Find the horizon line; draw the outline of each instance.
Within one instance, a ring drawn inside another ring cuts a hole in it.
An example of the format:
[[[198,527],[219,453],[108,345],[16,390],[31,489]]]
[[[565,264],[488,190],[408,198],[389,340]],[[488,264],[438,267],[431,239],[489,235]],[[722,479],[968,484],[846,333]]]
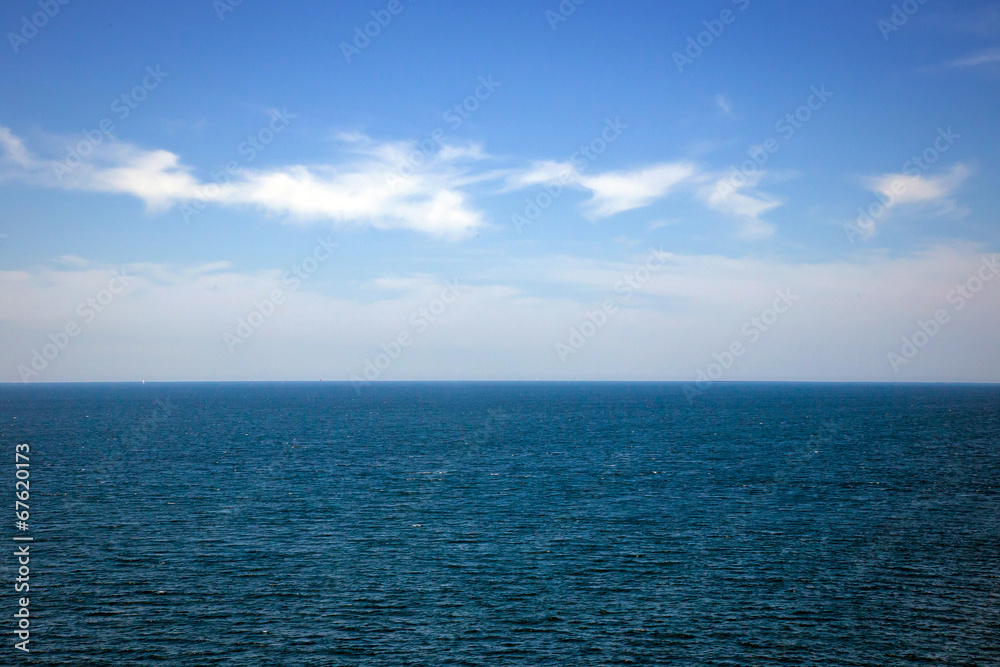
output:
[[[679,385],[702,384],[696,380],[562,380],[558,379],[510,380],[483,379],[411,380],[380,380],[359,382],[350,380],[320,380],[68,380],[58,381],[54,380],[25,382],[17,381],[0,381],[0,386],[30,386],[34,385],[99,384],[113,385],[132,384],[287,384],[376,385],[427,384],[675,384]],[[713,380],[705,383],[715,385],[767,384],[830,385],[884,385],[889,386],[912,385],[953,385],[1000,386],[1000,381],[939,380],[885,381],[861,380]]]

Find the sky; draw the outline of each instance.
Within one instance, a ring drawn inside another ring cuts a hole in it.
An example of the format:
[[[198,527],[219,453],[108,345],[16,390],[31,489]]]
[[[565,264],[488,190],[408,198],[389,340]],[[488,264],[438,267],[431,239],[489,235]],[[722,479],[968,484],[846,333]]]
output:
[[[372,382],[402,380],[681,380],[697,395],[717,381],[999,382],[1000,206],[1000,2],[717,0],[705,3],[514,0],[495,2],[188,0],[89,3],[71,0],[9,0],[0,7],[0,249],[0,382],[298,380],[352,381],[360,392]]]

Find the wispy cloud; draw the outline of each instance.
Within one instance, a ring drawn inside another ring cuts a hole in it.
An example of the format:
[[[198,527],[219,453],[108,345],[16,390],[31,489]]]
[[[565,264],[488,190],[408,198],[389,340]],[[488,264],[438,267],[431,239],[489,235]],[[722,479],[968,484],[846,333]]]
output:
[[[448,240],[467,237],[487,224],[485,215],[472,201],[468,188],[486,181],[505,179],[508,190],[553,183],[590,192],[590,197],[582,206],[582,214],[593,221],[647,207],[680,191],[694,196],[710,209],[743,220],[742,237],[761,238],[773,235],[774,227],[759,221],[762,215],[784,203],[755,190],[762,174],[728,187],[718,172],[707,172],[693,162],[682,160],[656,163],[639,168],[587,173],[572,162],[540,161],[521,169],[493,170],[483,167],[491,159],[479,144],[439,144],[432,153],[410,141],[377,141],[360,133],[341,133],[335,137],[341,148],[342,159],[328,163],[239,170],[225,183],[204,182],[176,153],[161,149],[149,149],[111,139],[93,147],[89,156],[71,170],[58,160],[37,157],[8,129],[0,126],[0,178],[19,179],[43,187],[128,195],[142,200],[150,210],[159,211],[188,206],[249,207],[284,217],[286,224],[369,227],[384,230],[409,230]]]
[[[713,210],[742,219],[743,225],[740,235],[749,240],[771,237],[775,231],[775,226],[760,220],[760,217],[767,212],[781,206],[783,201],[758,192],[756,188],[764,174],[760,171],[748,177],[738,178],[736,174],[730,174],[700,188],[699,195],[706,205]]]
[[[717,106],[726,117],[733,117],[734,113],[731,104],[724,94],[719,93],[716,97],[715,101]]]
[[[740,220],[742,225],[738,236],[747,240],[759,240],[773,235],[776,227],[760,219],[764,214],[784,204],[781,200],[758,191],[757,186],[765,174],[759,171],[747,177],[733,171],[723,174],[703,170],[693,163],[684,161],[661,163],[638,169],[589,174],[578,173],[573,164],[547,161],[534,163],[529,169],[510,175],[507,188],[514,189],[543,184],[558,184],[578,187],[590,191],[592,196],[584,205],[584,213],[591,219],[607,218],[618,213],[648,206],[680,190],[688,192],[709,209]]]
[[[365,226],[381,229],[406,229],[446,238],[464,237],[485,224],[482,213],[471,206],[462,188],[477,179],[469,175],[469,164],[487,158],[478,146],[443,145],[433,154],[424,153],[419,167],[412,167],[412,156],[418,148],[411,142],[376,142],[358,134],[346,146],[344,160],[333,164],[296,165],[272,169],[242,170],[227,183],[203,182],[171,151],[146,149],[114,140],[95,147],[86,161],[73,169],[60,174],[57,161],[32,157],[22,140],[0,126],[0,161],[5,177],[25,180],[40,186],[131,195],[142,200],[151,209],[162,210],[193,200],[224,206],[253,206],[272,213],[287,215],[289,222]]]
[[[1000,48],[994,48],[992,49],[984,50],[968,56],[954,60],[948,63],[951,67],[973,67],[1000,62]]]
[[[971,173],[970,169],[962,164],[957,164],[947,173],[936,176],[927,176],[901,173],[885,174],[867,179],[866,185],[869,190],[882,195],[886,202],[886,209],[907,205],[939,206],[944,211],[950,211],[955,207],[951,197],[955,191]]]
[[[31,165],[31,159],[22,140],[15,135],[6,127],[0,126],[0,145],[3,149],[5,162],[24,167]]]
[[[683,162],[662,163],[637,169],[588,174],[580,173],[572,163],[544,161],[535,163],[528,169],[513,175],[508,180],[508,186],[515,189],[540,184],[558,184],[578,187],[591,191],[591,198],[584,204],[584,212],[590,219],[601,219],[626,211],[645,207],[667,196],[679,186],[691,180],[699,171],[693,163]]]
[[[67,266],[78,269],[86,268],[88,265],[88,261],[80,257],[66,254],[58,257],[53,260],[56,264]]]
[[[592,191],[592,197],[585,206],[588,217],[596,219],[608,217],[618,213],[646,206],[668,195],[678,186],[693,177],[697,171],[693,164],[681,162],[677,163],[661,164],[645,168],[626,171],[616,171],[593,175],[582,175],[578,177],[578,184]]]

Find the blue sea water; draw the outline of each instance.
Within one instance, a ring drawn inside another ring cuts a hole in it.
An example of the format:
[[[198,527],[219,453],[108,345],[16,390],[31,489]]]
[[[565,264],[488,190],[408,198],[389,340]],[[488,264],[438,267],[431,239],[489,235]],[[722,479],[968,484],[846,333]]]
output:
[[[0,493],[13,495],[15,442],[31,446],[31,654],[13,650],[15,592],[3,584],[0,664],[61,665],[823,665],[999,665],[1000,654],[1000,387],[736,384],[716,385],[690,403],[677,384],[375,384],[357,394],[349,384],[7,385],[0,387],[0,435],[8,474]],[[0,560],[4,583],[16,577],[11,548]]]

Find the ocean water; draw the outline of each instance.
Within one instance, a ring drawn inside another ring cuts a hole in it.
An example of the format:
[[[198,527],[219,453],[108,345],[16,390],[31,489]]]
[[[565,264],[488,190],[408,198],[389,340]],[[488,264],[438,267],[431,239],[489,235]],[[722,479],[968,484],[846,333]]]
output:
[[[348,384],[7,385],[0,387],[0,441],[12,465],[15,442],[31,445],[31,654],[13,651],[14,557],[0,556],[3,618],[0,664],[75,665],[822,665],[999,665],[1000,653],[1000,387],[740,384],[714,386],[690,404],[677,384],[383,384],[356,393]],[[13,495],[13,464],[0,492]]]

